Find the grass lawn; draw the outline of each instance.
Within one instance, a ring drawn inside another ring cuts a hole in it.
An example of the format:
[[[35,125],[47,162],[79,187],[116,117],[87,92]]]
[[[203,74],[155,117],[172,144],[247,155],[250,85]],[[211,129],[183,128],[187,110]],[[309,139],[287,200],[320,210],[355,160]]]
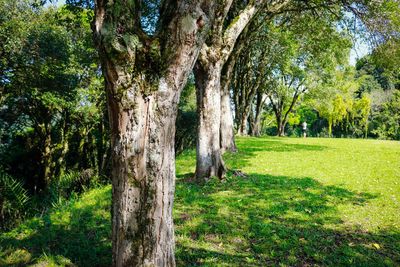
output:
[[[212,180],[203,186],[190,182],[195,167],[195,153],[189,150],[177,158],[177,184],[174,214],[176,230],[176,257],[178,266],[400,266],[400,143],[387,141],[340,139],[240,138],[237,142],[239,153],[225,155],[228,168],[244,172],[246,177],[236,177],[231,170],[224,182]],[[106,186],[86,192],[80,199],[68,202],[39,218],[30,219],[12,231],[0,234],[0,265],[17,265],[36,264],[40,266],[109,266],[111,262],[110,202],[111,186]]]

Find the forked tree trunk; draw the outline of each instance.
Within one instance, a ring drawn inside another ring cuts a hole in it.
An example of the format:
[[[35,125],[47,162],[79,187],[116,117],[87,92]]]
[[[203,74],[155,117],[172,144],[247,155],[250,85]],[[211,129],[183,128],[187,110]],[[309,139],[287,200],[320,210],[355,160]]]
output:
[[[285,124],[283,122],[279,122],[278,125],[278,134],[276,134],[280,137],[286,136],[285,135]]]
[[[221,99],[220,88],[220,76],[222,66],[218,62],[212,66],[206,66],[205,69],[203,64],[196,63],[194,70],[196,84],[198,115],[199,116],[198,123],[197,147],[196,178],[199,182],[206,180],[212,176],[223,177],[226,171],[222,157],[220,147],[221,106],[220,103]]]
[[[113,199],[112,206],[112,266],[175,266],[174,251],[174,233],[172,215],[175,181],[175,154],[174,149],[175,121],[180,94],[197,57],[209,24],[212,20],[212,1],[192,0],[164,2],[160,15],[159,34],[155,37],[147,36],[140,28],[140,7],[138,1],[106,0],[96,0],[96,19],[93,28],[105,78],[111,134]]]

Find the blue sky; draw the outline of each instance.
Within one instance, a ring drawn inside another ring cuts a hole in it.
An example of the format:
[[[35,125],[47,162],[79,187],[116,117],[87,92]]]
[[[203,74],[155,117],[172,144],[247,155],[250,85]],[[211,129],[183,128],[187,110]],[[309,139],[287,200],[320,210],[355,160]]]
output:
[[[367,43],[366,43],[362,40],[356,40],[356,41],[353,45],[353,47],[350,53],[350,61],[349,59],[350,64],[354,66],[358,58],[361,58],[366,55],[370,52],[370,49]]]
[[[360,58],[364,56],[369,53],[370,49],[366,43],[362,40],[356,40],[350,53],[350,57],[349,60],[350,64],[354,66],[358,58]],[[55,4],[59,6],[65,4],[65,0],[54,0]]]

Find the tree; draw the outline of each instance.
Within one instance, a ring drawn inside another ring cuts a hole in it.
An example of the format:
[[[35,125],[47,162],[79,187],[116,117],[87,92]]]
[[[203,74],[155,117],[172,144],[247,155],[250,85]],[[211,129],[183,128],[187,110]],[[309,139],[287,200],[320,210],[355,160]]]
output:
[[[400,140],[400,91],[396,90],[393,94],[389,102],[384,103],[379,113],[374,116],[375,124],[374,130],[372,130],[372,133],[376,134],[379,138],[386,139]]]
[[[195,62],[209,27],[213,24],[215,15],[219,11],[214,1],[162,1],[161,6],[155,3],[157,13],[151,14],[159,19],[155,25],[142,25],[141,7],[149,7],[154,1],[117,1],[96,0],[95,21],[93,27],[95,39],[100,56],[106,84],[107,100],[111,127],[113,198],[112,216],[113,220],[112,232],[113,266],[174,266],[174,232],[172,218],[172,210],[175,180],[175,159],[174,146],[175,122],[179,97]]]
[[[364,137],[367,138],[368,136],[368,121],[371,109],[371,100],[367,95],[363,95],[361,98],[354,101],[353,108],[354,117],[358,119],[359,119],[361,125],[359,125],[363,128],[364,132]]]
[[[319,112],[319,116],[327,120],[328,126],[328,135],[332,137],[332,130],[334,126],[340,123],[345,119],[347,115],[351,113],[353,106],[353,97],[359,86],[358,85],[354,78],[354,71],[349,67],[347,68],[337,69],[330,78],[322,82],[312,93],[310,97],[312,106]]]
[[[217,16],[215,22],[212,26],[210,35],[204,44],[194,70],[196,81],[199,121],[197,147],[196,176],[197,180],[202,181],[212,176],[222,177],[225,173],[225,168],[221,154],[221,145],[220,138],[221,132],[230,131],[233,129],[221,129],[221,75],[223,67],[231,53],[239,36],[246,26],[267,1],[258,0],[249,2],[242,7],[241,2],[236,6],[233,6],[233,1],[229,1],[222,1],[217,8],[220,11]],[[276,12],[286,5],[290,1],[272,1],[268,7],[268,11],[272,12]],[[232,116],[229,114],[230,108],[230,101],[227,101],[228,94],[226,92],[222,94],[225,97],[222,103],[229,106],[223,107],[224,113],[224,120],[232,120]],[[233,12],[240,10],[237,14],[230,14],[231,7]],[[230,127],[234,123],[229,123],[226,127]]]

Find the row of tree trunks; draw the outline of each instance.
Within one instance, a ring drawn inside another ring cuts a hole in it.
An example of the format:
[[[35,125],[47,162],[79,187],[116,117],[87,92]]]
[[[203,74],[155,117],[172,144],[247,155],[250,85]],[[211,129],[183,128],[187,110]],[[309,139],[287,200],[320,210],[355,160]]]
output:
[[[218,3],[217,7],[220,11],[215,19],[215,22],[211,29],[211,34],[212,38],[204,45],[202,49],[194,71],[196,81],[197,99],[197,104],[199,116],[199,123],[197,147],[196,178],[199,182],[206,180],[212,176],[223,178],[226,171],[222,157],[222,151],[229,149],[235,150],[233,138],[233,128],[227,131],[226,127],[233,125],[233,118],[227,111],[230,107],[229,93],[224,90],[226,88],[221,89],[222,70],[233,50],[236,42],[240,35],[259,9],[263,6],[264,1],[251,1],[247,5],[231,22],[229,26],[225,30],[224,23],[232,4],[232,0],[224,2]],[[221,114],[223,115],[224,124],[221,126]],[[221,138],[221,134],[227,134],[226,137]],[[223,107],[225,113],[220,113]]]

